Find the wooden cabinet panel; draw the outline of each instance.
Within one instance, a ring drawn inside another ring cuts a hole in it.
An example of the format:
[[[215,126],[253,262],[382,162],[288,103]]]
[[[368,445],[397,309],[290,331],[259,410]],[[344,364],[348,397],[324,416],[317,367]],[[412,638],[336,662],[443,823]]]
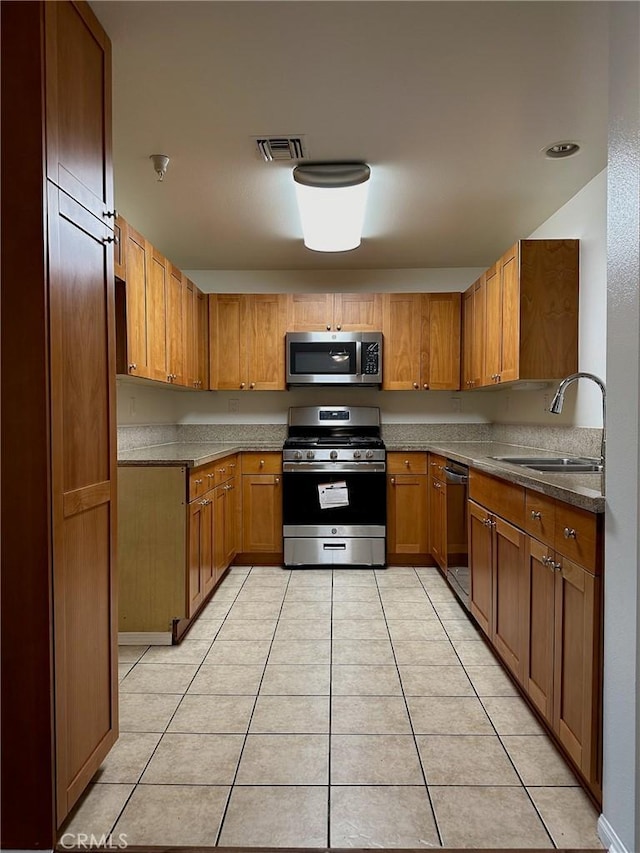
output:
[[[472,468],[469,473],[469,497],[483,506],[490,507],[491,511],[519,527],[524,528],[525,500],[525,489],[520,486],[489,475]]]
[[[567,559],[561,559],[562,569],[556,576],[555,600],[554,699],[554,729],[564,747],[588,780],[595,781],[598,777],[597,766],[598,760],[595,727],[598,719],[600,654],[599,625],[600,580]]]
[[[185,353],[186,337],[185,298],[186,280],[178,268],[167,262],[167,303],[166,318],[167,380],[176,384],[185,385]]]
[[[421,378],[422,388],[426,384],[429,390],[456,390],[460,388],[461,351],[460,346],[461,324],[461,293],[432,293],[423,295],[422,346],[422,365]]]
[[[246,386],[245,373],[245,351],[243,345],[244,338],[243,329],[243,303],[242,296],[238,294],[211,294],[209,298],[209,320],[210,388],[217,390],[241,390]]]
[[[502,325],[502,343],[499,373],[501,382],[513,381],[519,377],[520,327],[520,298],[519,275],[519,245],[515,244],[501,258],[499,264],[500,269],[502,302],[501,307]]]
[[[284,338],[286,330],[286,297],[280,294],[253,294],[244,296],[245,309],[244,334],[242,345],[247,355],[246,380],[249,390],[285,390],[285,355]]]
[[[112,246],[105,241],[110,232],[103,223],[51,183],[48,187],[50,351],[53,585],[55,638],[56,781],[58,820],[61,824],[117,738],[117,685],[116,604],[114,583],[115,539],[116,426],[115,405],[115,308]]]
[[[270,474],[259,475],[243,474],[242,485],[243,551],[249,553],[265,552],[277,554],[282,552],[282,492],[281,477]]]
[[[491,633],[491,617],[493,593],[492,569],[493,557],[491,518],[489,513],[482,507],[469,500],[468,507],[469,531],[468,537],[471,584],[471,612],[480,627],[488,637]]]
[[[387,551],[389,555],[425,555],[429,553],[428,527],[428,477],[423,474],[397,474],[388,477],[387,494]]]
[[[582,509],[562,503],[557,505],[556,511],[554,544],[557,551],[566,557],[583,566],[592,573],[599,573],[601,566],[601,554],[598,547],[598,517],[594,514]]]
[[[382,294],[350,293],[335,293],[334,298],[334,305],[333,328],[338,331],[370,331],[379,332],[382,328]]]
[[[421,328],[422,306],[421,294],[383,294],[383,390],[420,390],[421,350]]]
[[[402,452],[392,451],[387,454],[387,471],[392,474],[427,474],[427,453],[411,451],[409,452]]]
[[[225,487],[226,499],[224,526],[224,534],[225,550],[224,569],[231,564],[239,550],[240,542],[240,508],[238,484],[240,480],[234,476],[228,482]]]
[[[295,293],[288,296],[288,308],[287,331],[301,332],[328,331],[332,329],[334,312],[333,305],[334,295],[326,293]]]
[[[209,588],[213,588],[218,579],[220,579],[227,567],[226,557],[227,551],[225,539],[227,506],[227,493],[226,486],[223,484],[214,489],[212,493],[213,509],[213,545],[212,576],[209,580],[208,584]]]
[[[147,275],[147,298],[146,302],[147,316],[147,333],[149,378],[167,382],[167,348],[166,329],[167,307],[167,263],[165,258],[161,255],[147,242],[147,254],[148,258]]]
[[[446,485],[432,475],[430,479],[431,491],[429,509],[431,554],[441,569],[446,573],[447,565],[447,526],[446,503]]]
[[[117,317],[119,325],[117,330],[118,344],[118,356],[117,373],[149,377],[147,330],[147,291],[146,286],[148,261],[147,244],[144,238],[123,220],[120,220],[124,243],[123,249],[125,260],[127,278],[126,283],[118,283],[117,293],[119,298]]]
[[[524,618],[526,571],[526,535],[520,530],[498,517],[492,521],[493,527],[493,591],[491,634],[492,642],[505,663],[516,677],[519,682],[523,681],[525,651]]]
[[[280,474],[282,471],[282,454],[279,452],[268,451],[266,452],[244,452],[241,458],[242,474]]]
[[[198,312],[197,289],[191,280],[186,279],[183,289],[183,341],[184,379],[183,384],[188,387],[198,388]]]
[[[187,592],[187,615],[191,618],[197,611],[206,595],[205,586],[207,577],[211,575],[213,558],[212,553],[212,503],[204,498],[190,502],[188,509],[188,515]]]
[[[208,297],[203,293],[197,290],[197,338],[196,355],[197,365],[196,380],[200,389],[209,389],[209,304]]]
[[[46,68],[45,86],[46,106],[46,177],[101,219],[108,213],[113,217],[113,186],[111,158],[111,57],[109,40],[88,4],[61,2],[44,4]]]
[[[483,385],[492,384],[500,372],[502,360],[502,285],[499,265],[495,264],[485,273],[485,311],[484,358],[484,370]]]
[[[540,541],[554,548],[555,525],[556,511],[556,503],[554,499],[527,489],[525,496],[525,530]]]
[[[463,294],[462,301],[462,389],[471,389],[474,377],[473,372],[474,316],[474,291],[475,285],[471,285]]]
[[[126,221],[120,216],[116,216],[114,226],[114,276],[122,282],[126,282],[126,253],[127,225]]]
[[[466,390],[483,385],[484,369],[485,308],[486,298],[486,292],[485,275],[483,275],[463,293],[462,313],[463,317],[462,363],[463,361],[461,387]]]
[[[528,539],[525,596],[525,607],[524,628],[525,632],[524,653],[524,673],[523,686],[531,700],[550,725],[553,721],[554,638],[555,576],[553,566],[549,565],[549,559],[553,560],[553,551],[545,545],[530,536]]]

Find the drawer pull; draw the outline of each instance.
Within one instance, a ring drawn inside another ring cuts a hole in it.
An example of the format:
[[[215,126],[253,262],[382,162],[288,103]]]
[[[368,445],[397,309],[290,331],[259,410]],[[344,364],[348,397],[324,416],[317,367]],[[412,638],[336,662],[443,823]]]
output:
[[[203,482],[203,480],[201,479],[195,479],[194,482],[195,485],[201,485]]]
[[[532,509],[531,514],[531,519],[534,520],[541,520],[542,518],[542,513],[539,511],[533,511]]]
[[[137,363],[130,363],[128,366],[129,370],[136,370],[137,368]]]
[[[263,467],[265,464],[265,460],[263,459],[261,459],[259,463],[260,467]]]
[[[210,479],[214,477],[214,474],[212,473],[208,473],[206,477]]]
[[[577,534],[575,529],[571,528],[565,527],[563,533],[565,539],[572,539],[576,540],[577,538]]]
[[[278,484],[280,483],[280,477],[275,477],[275,483]]]
[[[390,481],[392,485],[394,485],[396,484],[396,480],[395,477],[392,477]]]
[[[406,467],[410,467],[410,461],[408,460],[404,460],[404,464]]]
[[[550,565],[553,570],[553,571],[558,572],[562,571],[562,564],[558,562],[553,562],[555,561],[551,560]]]

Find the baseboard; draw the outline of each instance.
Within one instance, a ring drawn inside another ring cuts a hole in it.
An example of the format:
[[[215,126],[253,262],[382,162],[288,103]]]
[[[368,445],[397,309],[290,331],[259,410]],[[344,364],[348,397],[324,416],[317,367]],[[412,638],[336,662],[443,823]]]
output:
[[[601,814],[598,820],[597,827],[598,834],[602,842],[610,853],[632,853],[632,851],[627,849],[605,816]]]
[[[118,632],[118,645],[172,645],[172,636],[171,632]]]

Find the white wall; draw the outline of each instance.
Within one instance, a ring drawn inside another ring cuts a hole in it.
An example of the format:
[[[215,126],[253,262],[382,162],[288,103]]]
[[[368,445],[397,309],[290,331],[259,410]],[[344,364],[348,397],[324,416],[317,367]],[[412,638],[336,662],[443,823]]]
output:
[[[607,174],[605,169],[529,236],[533,239],[576,238],[580,240],[579,359],[579,370],[593,373],[606,380],[607,252]],[[568,391],[563,412],[559,417],[546,412],[554,387],[543,391],[517,392],[504,389],[497,392],[495,421],[511,423],[535,423],[556,426],[564,424],[587,427],[600,427],[602,422],[602,408],[600,391],[592,382],[581,380]],[[562,163],[550,163],[553,168]]]

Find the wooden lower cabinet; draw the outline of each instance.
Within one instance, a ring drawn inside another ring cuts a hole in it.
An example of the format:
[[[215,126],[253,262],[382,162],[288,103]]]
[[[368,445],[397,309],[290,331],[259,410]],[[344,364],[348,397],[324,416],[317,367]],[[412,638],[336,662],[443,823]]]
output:
[[[403,564],[423,564],[431,561],[429,550],[429,518],[428,514],[429,500],[427,468],[427,454],[420,452],[399,453],[391,452],[387,456],[387,562]]]
[[[445,575],[450,564],[456,566],[466,566],[468,562],[467,554],[466,489],[464,485],[447,481],[446,468],[448,459],[435,454],[429,454],[429,538],[432,557]]]
[[[243,514],[242,537],[242,552],[246,554],[281,555],[283,551],[282,512],[282,479],[280,475],[272,474],[242,474],[242,500]]]
[[[211,590],[211,578],[213,574],[213,553],[212,549],[213,515],[213,503],[211,499],[205,496],[191,502],[188,507],[189,520],[188,559],[188,617],[192,617],[197,611],[205,597],[208,585]]]
[[[601,606],[601,527],[596,517],[552,499],[533,495],[526,491],[526,525],[548,539],[546,543],[518,528],[474,501],[469,501],[469,549],[471,572],[471,613],[493,646],[576,769],[597,801],[601,800],[601,649],[602,643]],[[561,552],[580,549],[584,553],[587,566],[580,565]],[[564,535],[567,528],[575,535]]]

